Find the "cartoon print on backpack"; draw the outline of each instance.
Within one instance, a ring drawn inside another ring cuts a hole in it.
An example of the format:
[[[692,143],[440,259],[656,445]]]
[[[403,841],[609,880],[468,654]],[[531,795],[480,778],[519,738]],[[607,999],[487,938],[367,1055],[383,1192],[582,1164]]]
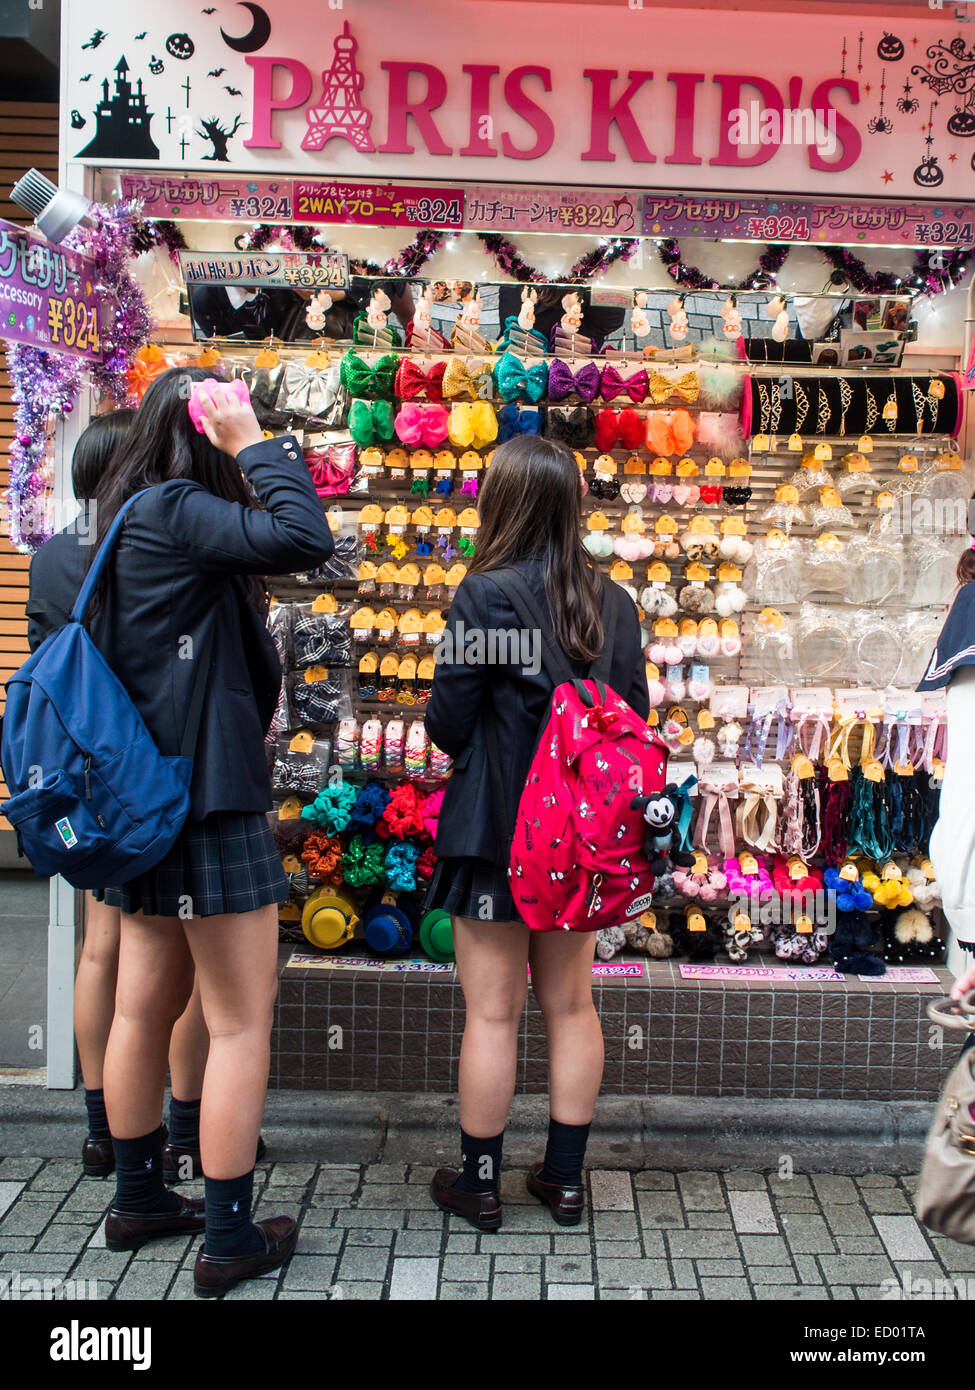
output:
[[[655,876],[659,876],[667,872],[670,859],[677,865],[688,865],[694,861],[690,855],[673,852],[673,841],[678,813],[677,784],[671,783],[664,787],[662,792],[645,796],[639,795],[634,797],[630,804],[631,809],[641,811],[645,824],[643,852],[648,861]]]

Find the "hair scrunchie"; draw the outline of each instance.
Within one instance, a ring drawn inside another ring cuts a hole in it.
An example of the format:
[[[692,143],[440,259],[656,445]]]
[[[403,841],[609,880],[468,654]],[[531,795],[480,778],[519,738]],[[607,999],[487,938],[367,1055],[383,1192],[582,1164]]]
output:
[[[347,824],[351,829],[362,828],[370,831],[374,829],[376,822],[380,820],[390,799],[390,793],[383,784],[375,780],[370,780],[359,790]]]
[[[382,882],[385,870],[384,865],[386,848],[377,838],[368,843],[363,833],[356,833],[351,839],[342,858],[342,866],[345,882],[351,887],[366,887]]]
[[[394,838],[400,840],[406,840],[409,836],[421,836],[424,830],[422,812],[424,798],[418,788],[410,782],[403,782],[395,788],[376,828],[377,834],[384,839]]]
[[[445,788],[441,787],[427,795],[423,800],[422,817],[424,830],[432,841],[436,838],[440,813],[445,792]]]
[[[308,867],[309,874],[334,886],[340,886],[343,881],[342,859],[343,847],[340,839],[320,830],[309,834],[301,853],[301,858]]]
[[[418,857],[416,868],[417,878],[424,882],[429,882],[433,875],[437,861],[437,856],[432,846],[427,846]]]
[[[351,784],[342,783],[338,785],[324,787],[312,803],[302,808],[301,816],[317,827],[324,829],[329,835],[334,835],[346,828],[357,796],[357,788]]]
[[[388,885],[395,891],[408,892],[416,889],[416,873],[419,856],[418,845],[409,841],[390,844],[385,856],[384,866]]]

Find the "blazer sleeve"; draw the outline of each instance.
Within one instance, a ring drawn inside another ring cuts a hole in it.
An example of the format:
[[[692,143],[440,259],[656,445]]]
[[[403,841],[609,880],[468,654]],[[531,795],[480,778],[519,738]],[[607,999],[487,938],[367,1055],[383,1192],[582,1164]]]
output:
[[[192,553],[202,568],[257,574],[285,574],[320,565],[333,553],[333,539],[296,438],[286,436],[254,444],[241,451],[236,460],[264,507],[262,511],[216,497],[200,486],[183,485],[170,489],[162,521],[177,546]]]
[[[476,579],[464,579],[458,588],[450,609],[443,638],[437,650],[437,667],[424,722],[428,734],[435,745],[454,759],[470,743],[477,724],[487,685],[488,671],[485,661],[469,662],[464,661],[466,639],[473,633],[482,633],[481,644],[486,641],[484,635],[489,625],[485,587]]]
[[[641,719],[646,720],[650,710],[650,705],[645,663],[641,642],[639,619],[635,605],[628,598],[620,606],[616,635],[617,651],[616,659],[622,662],[619,691],[623,698]]]

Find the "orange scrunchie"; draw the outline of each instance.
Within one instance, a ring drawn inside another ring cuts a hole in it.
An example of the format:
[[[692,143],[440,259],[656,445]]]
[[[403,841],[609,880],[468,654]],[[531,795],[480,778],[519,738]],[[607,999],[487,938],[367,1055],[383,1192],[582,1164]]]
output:
[[[340,886],[343,881],[341,861],[344,850],[341,840],[338,836],[330,837],[323,831],[313,831],[306,840],[300,856],[308,867],[309,874],[334,886]]]

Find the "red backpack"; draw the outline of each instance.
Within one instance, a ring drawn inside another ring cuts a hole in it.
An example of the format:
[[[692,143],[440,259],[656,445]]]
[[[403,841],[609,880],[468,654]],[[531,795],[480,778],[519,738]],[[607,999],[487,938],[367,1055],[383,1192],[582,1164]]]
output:
[[[645,850],[647,824],[641,804],[666,784],[666,748],[646,724],[602,679],[610,670],[620,590],[613,582],[605,582],[602,610],[605,645],[585,679],[575,678],[527,584],[515,570],[498,570],[487,576],[505,592],[525,630],[541,633],[543,668],[554,684],[549,716],[542,724],[528,776],[518,804],[508,870],[511,892],[520,916],[532,930],[593,931],[635,918],[650,907],[654,878]],[[496,805],[505,808],[497,733],[492,714],[486,722]]]

